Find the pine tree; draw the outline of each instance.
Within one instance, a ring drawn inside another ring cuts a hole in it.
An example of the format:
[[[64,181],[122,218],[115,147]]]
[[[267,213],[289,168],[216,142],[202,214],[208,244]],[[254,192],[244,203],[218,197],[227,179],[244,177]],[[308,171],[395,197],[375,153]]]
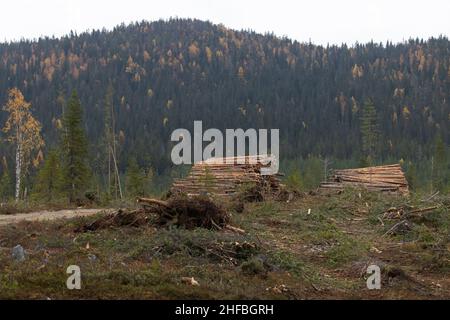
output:
[[[59,153],[55,149],[49,152],[46,161],[45,159],[44,164],[38,173],[35,186],[34,193],[40,200],[51,201],[57,199],[60,195],[62,189],[63,183],[63,176]]]
[[[135,158],[131,157],[128,164],[126,182],[126,190],[129,197],[143,196],[145,192],[145,182],[146,176],[144,171],[139,166]]]
[[[87,186],[89,169],[87,163],[87,158],[88,152],[86,135],[83,127],[82,112],[82,108],[76,91],[73,91],[71,98],[69,99],[63,122],[62,139],[63,173],[64,184],[70,200],[73,203],[81,194]]]
[[[378,147],[378,141],[379,137],[378,132],[378,122],[376,110],[373,103],[370,99],[366,101],[363,107],[360,122],[360,130],[362,142],[362,157],[361,162],[364,166],[368,166],[373,165],[376,155]]]

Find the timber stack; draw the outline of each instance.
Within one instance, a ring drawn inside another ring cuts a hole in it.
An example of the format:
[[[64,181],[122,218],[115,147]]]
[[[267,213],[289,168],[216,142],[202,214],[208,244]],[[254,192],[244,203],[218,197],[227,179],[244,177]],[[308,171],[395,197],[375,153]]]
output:
[[[190,172],[186,178],[175,180],[171,189],[171,194],[185,194],[188,196],[195,196],[208,194],[218,196],[233,196],[244,188],[249,187],[255,187],[263,193],[275,195],[279,193],[281,189],[279,174],[273,175],[261,175],[261,168],[269,167],[270,161],[274,161],[273,157],[269,155],[255,155],[253,156],[232,157],[220,158],[213,158],[194,164]]]
[[[351,169],[335,170],[329,181],[325,182],[320,185],[320,190],[342,190],[346,187],[355,187],[364,188],[370,191],[377,191],[395,193],[406,195],[409,193],[408,183],[402,170],[400,164],[392,164],[394,165],[389,165],[361,168]]]

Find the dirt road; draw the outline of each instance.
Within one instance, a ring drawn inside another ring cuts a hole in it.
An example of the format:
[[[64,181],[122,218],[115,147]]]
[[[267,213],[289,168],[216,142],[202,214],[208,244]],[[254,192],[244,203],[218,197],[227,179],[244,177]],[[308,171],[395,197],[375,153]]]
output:
[[[42,221],[60,219],[65,219],[93,215],[106,210],[104,209],[67,209],[69,210],[51,211],[43,211],[28,213],[8,215],[0,215],[0,226],[15,223],[22,221]]]

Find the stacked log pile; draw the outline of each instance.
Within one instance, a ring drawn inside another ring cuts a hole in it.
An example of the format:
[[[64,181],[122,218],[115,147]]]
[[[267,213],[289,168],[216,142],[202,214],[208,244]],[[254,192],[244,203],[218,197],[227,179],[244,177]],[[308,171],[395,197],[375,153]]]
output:
[[[170,191],[174,194],[181,193],[191,196],[210,194],[218,196],[230,196],[234,195],[246,186],[255,186],[259,189],[272,194],[277,194],[280,190],[280,180],[277,175],[261,175],[261,169],[267,166],[268,161],[274,159],[269,156],[256,155],[258,156],[233,157],[223,158],[212,158],[205,161],[194,164],[187,178],[175,180]]]
[[[341,190],[347,187],[361,187],[373,191],[390,192],[402,194],[409,194],[408,183],[402,170],[400,164],[394,164],[392,165],[388,165],[372,167],[340,170],[335,170],[330,180],[321,184],[320,189],[325,190]]]

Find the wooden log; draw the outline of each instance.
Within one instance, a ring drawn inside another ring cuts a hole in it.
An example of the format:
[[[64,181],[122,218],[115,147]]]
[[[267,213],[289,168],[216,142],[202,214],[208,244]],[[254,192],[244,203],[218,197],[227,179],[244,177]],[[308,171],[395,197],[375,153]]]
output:
[[[137,198],[137,202],[140,203],[154,204],[162,206],[166,208],[170,208],[170,207],[166,201],[158,200],[159,199],[141,198]]]

